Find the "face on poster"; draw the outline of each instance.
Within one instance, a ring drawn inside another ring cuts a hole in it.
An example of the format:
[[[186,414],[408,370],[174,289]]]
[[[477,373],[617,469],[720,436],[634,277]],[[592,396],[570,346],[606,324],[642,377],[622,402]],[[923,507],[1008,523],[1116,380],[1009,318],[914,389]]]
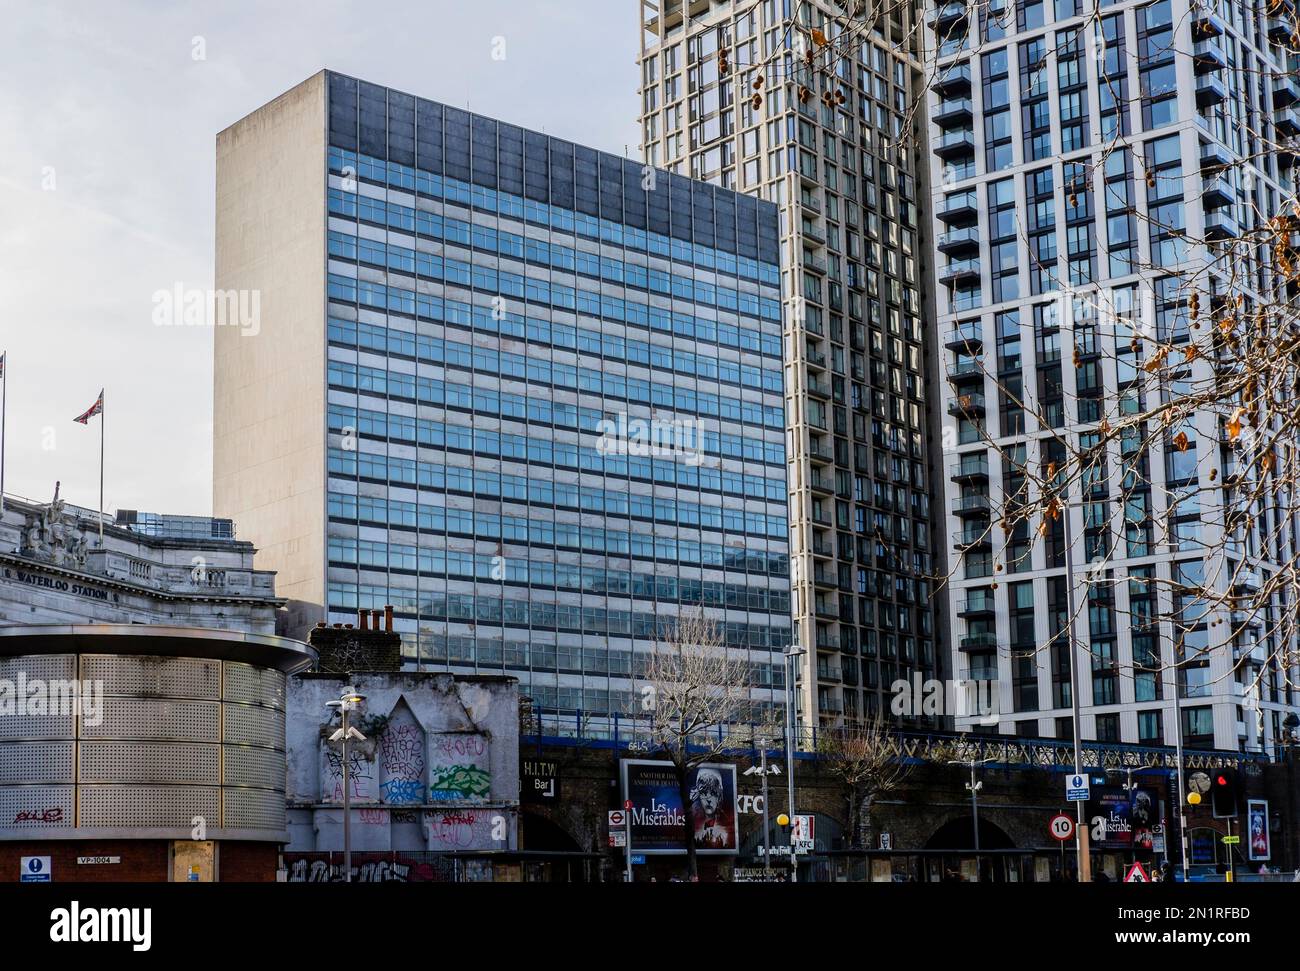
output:
[[[1268,813],[1268,804],[1266,800],[1247,800],[1248,848],[1250,861],[1268,861],[1271,854]]]
[[[631,801],[631,846],[639,853],[665,854],[686,853],[682,827],[689,825],[698,854],[736,854],[738,849],[736,772],[734,765],[706,764],[693,769],[689,778],[688,805],[684,808],[674,771],[667,762],[647,760],[622,760],[624,798]]]
[[[1093,790],[1093,798],[1087,805],[1087,812],[1090,823],[1090,838],[1094,846],[1105,849],[1127,849],[1152,850],[1154,837],[1160,833],[1159,804],[1157,790],[1136,787],[1131,794],[1126,789],[1114,787],[1098,787]]]

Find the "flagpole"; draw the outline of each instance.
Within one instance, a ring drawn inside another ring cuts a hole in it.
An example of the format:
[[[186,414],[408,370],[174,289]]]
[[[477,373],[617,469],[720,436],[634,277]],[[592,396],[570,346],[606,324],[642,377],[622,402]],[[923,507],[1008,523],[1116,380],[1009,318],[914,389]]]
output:
[[[6,440],[7,396],[7,352],[0,355],[0,516],[5,512],[5,502],[4,481]]]
[[[100,406],[101,430],[100,473],[99,512],[99,545],[101,549],[104,547],[103,526],[104,494],[104,450],[106,415],[104,404],[104,393],[101,389],[101,402]]]

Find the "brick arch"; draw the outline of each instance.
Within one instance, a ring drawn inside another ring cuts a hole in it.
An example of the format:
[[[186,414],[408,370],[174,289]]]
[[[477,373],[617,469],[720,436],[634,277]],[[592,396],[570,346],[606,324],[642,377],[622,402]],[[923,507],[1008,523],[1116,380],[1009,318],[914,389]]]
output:
[[[974,851],[972,817],[970,813],[953,812],[933,831],[924,845],[925,849],[964,851]],[[1011,836],[996,820],[981,812],[979,818],[980,845],[982,850],[1013,849],[1017,845]]]
[[[586,850],[574,836],[558,813],[552,812],[549,808],[523,805],[520,814],[521,846],[525,851],[538,850],[582,851]]]

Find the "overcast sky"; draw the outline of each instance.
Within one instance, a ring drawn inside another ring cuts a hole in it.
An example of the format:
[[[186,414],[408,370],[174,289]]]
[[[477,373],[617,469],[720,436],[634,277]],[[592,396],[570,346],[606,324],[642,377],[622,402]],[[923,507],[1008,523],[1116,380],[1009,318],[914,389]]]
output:
[[[206,327],[156,327],[151,320],[154,292],[176,286],[211,289],[213,274],[214,145],[217,132],[324,67],[617,153],[637,154],[637,4],[629,0],[422,0],[418,2],[254,0],[0,1],[0,352],[8,352],[6,493],[46,500],[60,479],[65,499],[94,509],[98,501],[98,418],[86,428],[73,422],[106,386],[106,507],[208,515],[211,510],[212,334]],[[497,37],[504,38],[504,60],[491,56]]]

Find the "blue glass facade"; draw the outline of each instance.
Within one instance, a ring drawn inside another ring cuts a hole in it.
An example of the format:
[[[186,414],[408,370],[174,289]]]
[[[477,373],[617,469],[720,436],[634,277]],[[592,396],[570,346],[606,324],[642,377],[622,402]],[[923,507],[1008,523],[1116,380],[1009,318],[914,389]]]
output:
[[[635,652],[645,652],[671,615],[703,605],[724,629],[729,647],[747,652],[758,702],[780,703],[783,651],[791,640],[788,522],[776,207],[759,200],[333,73],[328,93],[328,620],[350,622],[358,609],[393,604],[409,661],[431,668],[516,675],[539,708],[601,714],[631,710]]]

